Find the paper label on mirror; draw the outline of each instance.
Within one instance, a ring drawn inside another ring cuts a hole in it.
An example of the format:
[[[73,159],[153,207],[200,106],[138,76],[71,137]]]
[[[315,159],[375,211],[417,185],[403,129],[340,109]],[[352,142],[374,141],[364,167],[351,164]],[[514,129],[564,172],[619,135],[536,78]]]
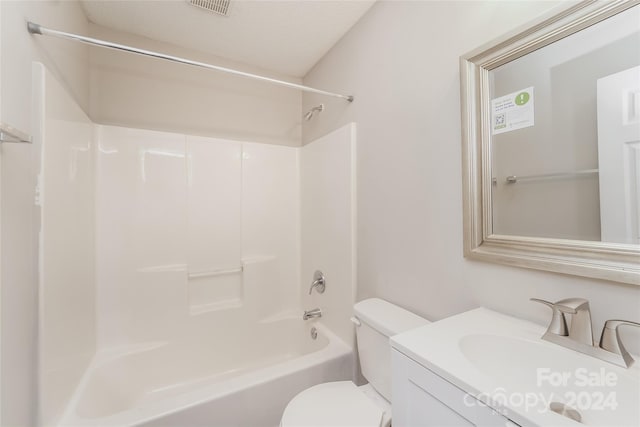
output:
[[[534,88],[531,87],[496,98],[491,101],[491,108],[492,134],[498,134],[529,127],[534,125]]]

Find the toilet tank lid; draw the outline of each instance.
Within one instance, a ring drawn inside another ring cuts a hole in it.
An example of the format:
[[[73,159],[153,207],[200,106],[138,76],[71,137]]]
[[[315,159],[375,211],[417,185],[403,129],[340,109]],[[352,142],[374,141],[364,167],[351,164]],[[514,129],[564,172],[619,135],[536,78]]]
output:
[[[359,302],[354,305],[354,313],[361,321],[366,323],[383,334],[389,337],[430,323],[429,321],[415,314],[388,302],[378,298],[371,298]]]

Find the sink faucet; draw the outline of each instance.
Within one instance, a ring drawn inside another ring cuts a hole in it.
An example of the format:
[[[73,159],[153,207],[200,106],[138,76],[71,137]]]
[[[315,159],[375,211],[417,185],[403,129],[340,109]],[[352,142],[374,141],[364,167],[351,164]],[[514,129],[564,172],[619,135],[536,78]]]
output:
[[[633,357],[628,352],[623,345],[618,332],[618,327],[624,325],[640,327],[640,323],[630,321],[618,320],[607,320],[604,325],[599,345],[600,348],[611,353],[620,355],[627,367],[631,366],[634,361]]]
[[[634,359],[625,349],[618,333],[618,326],[627,325],[640,327],[640,323],[621,320],[607,320],[603,328],[600,340],[597,346],[594,344],[589,303],[585,298],[569,298],[552,303],[541,299],[531,298],[532,301],[544,304],[552,309],[552,319],[546,332],[542,337],[543,339],[573,350],[583,353],[620,366],[628,368],[634,363]],[[571,325],[568,331],[567,330],[565,314],[572,315]]]
[[[321,310],[320,308],[316,308],[308,311],[304,311],[303,318],[303,320],[307,320],[313,318],[318,318],[322,316]]]

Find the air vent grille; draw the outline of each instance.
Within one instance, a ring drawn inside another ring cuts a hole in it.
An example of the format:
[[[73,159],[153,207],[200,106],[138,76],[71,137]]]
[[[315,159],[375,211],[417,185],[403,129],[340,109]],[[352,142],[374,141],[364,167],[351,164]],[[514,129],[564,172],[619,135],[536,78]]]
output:
[[[228,16],[230,0],[187,0],[188,3],[192,5],[224,16]]]

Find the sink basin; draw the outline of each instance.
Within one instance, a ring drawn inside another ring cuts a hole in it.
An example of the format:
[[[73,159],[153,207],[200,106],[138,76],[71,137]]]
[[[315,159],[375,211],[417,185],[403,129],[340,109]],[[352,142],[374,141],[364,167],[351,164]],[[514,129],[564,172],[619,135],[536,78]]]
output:
[[[501,403],[522,403],[527,411],[548,411],[554,402],[563,404],[577,411],[583,425],[621,425],[640,426],[640,379],[636,369],[625,370],[595,358],[580,356],[578,361],[575,353],[559,346],[555,348],[540,340],[530,340],[509,336],[481,334],[463,335],[459,340],[459,349],[471,365],[487,376],[495,379],[505,386],[486,397]]]
[[[501,314],[481,307],[393,337],[392,346],[461,389],[487,404],[522,426],[640,426],[640,360],[628,370],[540,339],[546,328],[536,324]]]

